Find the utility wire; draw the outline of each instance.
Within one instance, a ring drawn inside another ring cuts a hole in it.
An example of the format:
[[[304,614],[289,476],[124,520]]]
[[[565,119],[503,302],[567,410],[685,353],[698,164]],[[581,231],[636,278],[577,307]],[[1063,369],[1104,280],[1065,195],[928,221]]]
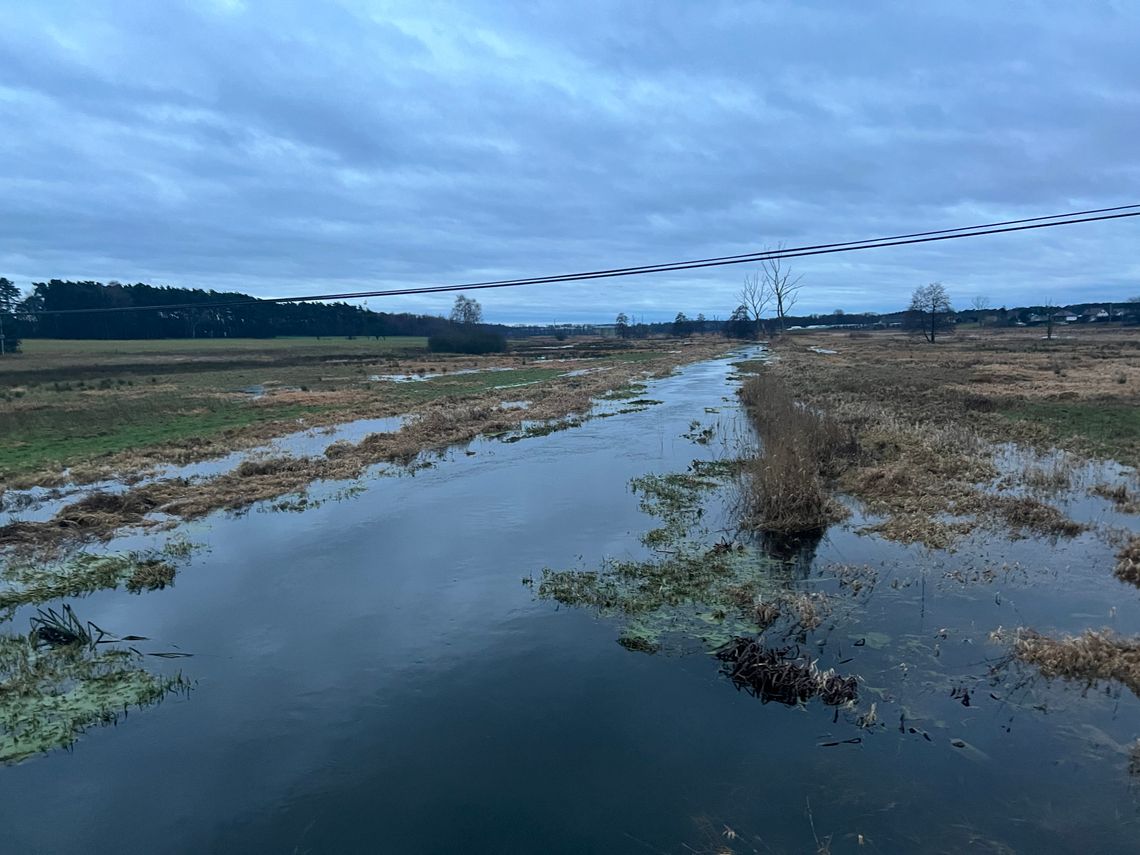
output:
[[[1119,206],[907,234],[837,243],[811,245],[692,260],[517,279],[497,280],[457,284],[269,298],[257,298],[209,303],[189,303],[139,306],[62,309],[19,312],[23,315],[48,315],[134,311],[226,308],[282,303],[319,302],[362,298],[428,294],[549,284],[670,272],[889,247],[942,241],[1092,222],[1121,219],[1140,216],[1140,204]]]

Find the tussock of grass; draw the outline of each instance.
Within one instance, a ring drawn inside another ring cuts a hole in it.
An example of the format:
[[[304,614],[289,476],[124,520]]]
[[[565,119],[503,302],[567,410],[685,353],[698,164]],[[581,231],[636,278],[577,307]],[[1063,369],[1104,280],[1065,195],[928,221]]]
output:
[[[1044,676],[1083,682],[1092,687],[1100,681],[1116,680],[1140,696],[1140,638],[1121,637],[1109,630],[1087,630],[1079,636],[1067,636],[1057,639],[1041,635],[1029,629],[1020,628],[1014,633],[1013,652],[1018,659],[1036,666]],[[999,629],[990,636],[999,642],[1004,636]]]
[[[1120,483],[1114,486],[1106,484],[1097,484],[1089,491],[1094,495],[1112,502],[1119,513],[1140,514],[1140,493],[1130,490],[1126,484]]]
[[[1059,510],[1053,506],[1029,497],[1004,497],[994,497],[988,502],[994,511],[1003,518],[1013,529],[1028,530],[1053,537],[1073,537],[1085,530],[1086,527],[1068,518]]]
[[[1118,579],[1140,587],[1140,535],[1134,535],[1121,548],[1116,554],[1117,562],[1114,569],[1114,573]]]

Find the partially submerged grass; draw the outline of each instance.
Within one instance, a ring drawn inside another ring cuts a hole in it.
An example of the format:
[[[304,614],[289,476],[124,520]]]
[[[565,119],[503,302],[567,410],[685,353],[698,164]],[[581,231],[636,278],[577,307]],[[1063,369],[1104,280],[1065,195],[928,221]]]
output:
[[[65,644],[43,644],[33,636],[0,635],[0,763],[14,763],[54,749],[71,747],[85,730],[95,725],[115,723],[131,707],[139,708],[157,703],[170,692],[185,688],[186,684],[181,675],[170,677],[154,674],[141,667],[142,655],[128,649],[108,648],[85,643],[81,639]]]
[[[1132,535],[1116,554],[1117,561],[1114,570],[1115,576],[1122,581],[1127,582],[1140,587],[1140,535]]]
[[[1067,636],[1057,639],[1041,635],[1030,629],[1019,628],[1013,635],[1013,654],[1018,659],[1036,666],[1045,677],[1056,677],[1083,683],[1090,688],[1099,682],[1112,680],[1122,683],[1140,697],[1140,638],[1119,636],[1110,630],[1087,630],[1078,636]],[[1004,633],[999,630],[990,635],[996,641],[1004,640]]]
[[[320,457],[251,459],[234,470],[208,479],[162,479],[141,484],[117,494],[100,493],[64,508],[54,519],[41,522],[16,522],[0,528],[0,548],[48,551],[113,536],[123,527],[168,525],[172,516],[188,521],[217,510],[241,511],[258,502],[278,500],[286,496],[300,496],[281,505],[289,509],[304,499],[305,489],[315,481],[355,481],[376,463],[414,467],[423,454],[470,441],[480,435],[499,435],[522,429],[524,435],[535,436],[581,423],[598,395],[643,381],[646,376],[668,373],[677,364],[714,355],[728,346],[721,339],[687,345],[676,351],[646,350],[646,359],[624,367],[624,361],[611,361],[609,370],[566,376],[567,368],[533,370],[553,379],[524,386],[525,390],[490,387],[486,374],[500,384],[505,372],[476,372],[438,381],[382,385],[400,388],[379,401],[358,391],[339,399],[340,415],[355,418],[379,414],[391,415],[394,404],[409,405],[411,415],[397,432],[371,434],[358,443],[336,442]],[[594,365],[615,355],[607,349],[590,354]],[[204,439],[199,445],[207,451],[223,451],[216,442]],[[526,399],[527,408],[503,408],[503,402]],[[450,388],[452,393],[423,392],[431,387]],[[230,446],[242,438],[230,437]]]
[[[822,672],[815,662],[805,657],[793,648],[767,648],[761,638],[735,637],[717,649],[715,656],[723,663],[722,670],[736,687],[758,698],[764,703],[772,701],[789,706],[801,705],[818,696],[824,704],[835,706],[855,703],[858,698],[858,682],[856,678],[839,676],[832,668]]]
[[[1115,397],[1092,401],[1074,401],[1059,400],[1018,402],[1002,412],[1002,416],[1011,420],[1040,426],[1059,441],[1093,454],[1135,462],[1140,456],[1140,409],[1134,400],[1122,401]]]
[[[1140,514],[1140,492],[1130,490],[1127,484],[1122,482],[1115,485],[1103,484],[1096,484],[1089,490],[1092,494],[1109,501],[1113,503],[1118,513]]]
[[[751,466],[751,518],[755,524],[779,530],[826,526],[844,514],[831,497],[832,488],[857,498],[871,514],[883,517],[862,529],[902,543],[920,543],[931,549],[950,549],[963,536],[980,527],[1016,538],[1027,534],[1071,538],[1085,529],[1041,499],[1002,492],[1019,486],[1034,492],[1068,483],[1069,456],[1050,469],[1037,467],[1010,474],[999,483],[994,451],[986,437],[998,434],[980,428],[980,417],[993,411],[991,404],[974,400],[978,392],[957,390],[961,377],[945,373],[937,364],[907,365],[918,358],[912,347],[893,352],[865,344],[845,349],[843,359],[820,360],[793,341],[780,341],[780,358],[743,384],[741,395],[760,434],[763,454]],[[859,356],[868,347],[878,362]]]
[[[101,554],[83,553],[57,562],[11,561],[0,570],[0,610],[22,605],[45,602],[63,597],[80,595],[125,584],[133,592],[160,588],[173,582],[177,570],[169,557],[156,552],[132,552],[123,554]]]

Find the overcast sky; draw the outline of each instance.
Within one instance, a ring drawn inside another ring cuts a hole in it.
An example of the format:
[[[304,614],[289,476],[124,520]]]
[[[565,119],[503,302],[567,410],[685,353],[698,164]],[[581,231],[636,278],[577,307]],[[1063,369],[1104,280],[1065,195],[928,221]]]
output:
[[[0,0],[0,272],[22,286],[51,277],[134,281],[239,290],[262,296],[461,282],[738,253],[773,245],[829,242],[1140,201],[1140,2],[1095,2],[614,2],[229,2]],[[961,308],[982,293],[996,305],[1120,299],[1140,293],[1140,218],[1052,230],[797,261],[803,311],[902,309],[915,285],[940,279]],[[480,293],[488,321],[611,320],[619,310],[654,321],[682,311],[727,317],[745,271],[732,266],[713,271]],[[444,313],[451,296],[370,300],[370,308]]]

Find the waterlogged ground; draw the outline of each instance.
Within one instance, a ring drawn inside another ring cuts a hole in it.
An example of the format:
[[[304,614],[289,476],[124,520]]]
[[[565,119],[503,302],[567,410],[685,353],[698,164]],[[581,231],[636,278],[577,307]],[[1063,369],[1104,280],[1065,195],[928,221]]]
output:
[[[717,462],[738,453],[748,434],[734,404],[731,359],[689,366],[645,391],[653,405],[608,407],[613,416],[511,442],[481,440],[412,475],[366,479],[363,491],[295,513],[256,507],[242,516],[215,515],[175,532],[195,549],[180,549],[174,586],[115,590],[67,600],[77,617],[114,636],[67,652],[28,642],[36,607],[9,610],[0,652],[66,700],[13,710],[28,729],[52,717],[58,748],[0,768],[5,851],[24,852],[952,852],[1133,852],[1140,826],[1140,778],[1130,774],[1130,746],[1140,733],[1140,704],[1127,688],[1047,682],[989,637],[1000,625],[1061,633],[1107,626],[1123,633],[1140,632],[1140,592],[1115,580],[1107,527],[1135,530],[1135,519],[1082,492],[1064,508],[1094,531],[1054,542],[980,534],[949,553],[899,546],[856,532],[875,521],[856,513],[822,538],[771,544],[735,531],[735,490]],[[846,705],[767,703],[733,686],[712,650],[738,633],[756,632],[755,602],[778,607],[763,642],[822,670],[857,678],[858,699]],[[168,533],[115,540],[109,550],[145,552],[164,546]],[[104,723],[90,712],[107,710],[99,691],[128,707]],[[343,485],[328,484],[309,493],[343,496]],[[645,476],[688,472],[687,479],[645,480]]]

